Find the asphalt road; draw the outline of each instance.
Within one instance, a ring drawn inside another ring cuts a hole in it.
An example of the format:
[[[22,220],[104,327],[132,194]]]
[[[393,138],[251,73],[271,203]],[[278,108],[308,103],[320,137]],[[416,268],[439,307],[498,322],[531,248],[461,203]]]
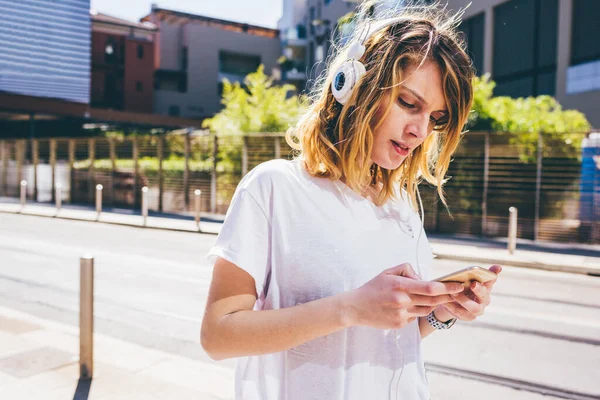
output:
[[[6,214],[0,214],[0,303],[18,310],[73,325],[78,324],[79,257],[87,253],[94,254],[96,267],[95,330],[118,338],[182,355],[200,362],[233,368],[236,362],[228,360],[217,363],[209,359],[199,345],[199,329],[211,276],[211,267],[204,257],[216,236],[164,231]],[[493,300],[485,315],[473,323],[459,323],[449,331],[436,333],[425,339],[424,348],[433,398],[446,400],[545,399],[567,398],[578,399],[600,398],[600,278],[506,267],[494,290]],[[433,264],[434,275],[442,275],[470,264],[462,262],[437,260]]]

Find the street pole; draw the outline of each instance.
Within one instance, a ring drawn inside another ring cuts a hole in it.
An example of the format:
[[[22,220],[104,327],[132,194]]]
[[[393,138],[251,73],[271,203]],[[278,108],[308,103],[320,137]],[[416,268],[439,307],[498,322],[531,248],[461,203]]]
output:
[[[516,248],[517,228],[517,219],[518,209],[515,207],[509,207],[509,220],[508,243],[508,250],[510,254],[514,254]]]
[[[80,258],[80,356],[79,360],[80,372],[80,378],[89,379],[93,377],[93,331],[94,309],[93,305],[94,289],[94,259],[92,255],[86,255]]]
[[[200,230],[201,232],[200,225],[200,218],[201,198],[201,190],[197,189],[194,191],[195,197],[195,221],[199,232]]]
[[[21,180],[20,185],[20,198],[21,212],[22,212],[26,204],[26,199],[27,181],[25,180]]]
[[[102,212],[102,197],[103,185],[99,184],[97,185],[96,186],[96,211],[97,213],[96,220],[99,220],[101,212]]]
[[[57,185],[56,183],[56,190],[55,199],[56,203],[57,213],[60,212],[62,205],[62,186],[59,182]]]
[[[148,208],[148,188],[149,187],[145,186],[142,189],[142,206],[143,226],[145,227],[147,226]]]

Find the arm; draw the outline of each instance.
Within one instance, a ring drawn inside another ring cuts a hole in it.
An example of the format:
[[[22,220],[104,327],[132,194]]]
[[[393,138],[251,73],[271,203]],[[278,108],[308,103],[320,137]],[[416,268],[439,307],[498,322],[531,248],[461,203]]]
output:
[[[472,321],[483,314],[486,308],[491,303],[490,294],[497,279],[482,284],[472,281],[470,288],[467,292],[453,295],[454,301],[436,308],[434,312],[436,318],[440,321],[446,322],[453,318],[465,321]],[[425,317],[419,318],[419,326],[422,338],[427,336],[436,329],[430,326]],[[490,270],[498,275],[502,272],[502,267],[498,265],[493,265]]]
[[[218,258],[216,262],[201,331],[201,344],[210,357],[216,360],[284,351],[316,338],[336,332],[351,326],[370,326],[381,329],[399,329],[421,316],[429,314],[437,305],[447,303],[451,298],[449,293],[459,293],[463,289],[461,284],[418,281],[410,265],[404,264],[384,271],[360,288],[292,307],[282,309],[253,311],[257,296],[253,277],[231,262]]]
[[[424,338],[426,337],[436,330],[436,329],[427,322],[426,317],[419,317],[419,326],[421,337]],[[435,317],[440,321],[446,322],[455,317],[447,311],[444,307],[438,306],[434,311]]]
[[[228,358],[279,352],[294,347],[311,340],[343,329],[349,325],[348,320],[345,316],[343,294],[317,300],[292,307],[274,310],[252,311],[257,297],[254,280],[246,271],[223,259],[219,258],[216,262],[201,331],[201,344],[210,357],[216,360]]]

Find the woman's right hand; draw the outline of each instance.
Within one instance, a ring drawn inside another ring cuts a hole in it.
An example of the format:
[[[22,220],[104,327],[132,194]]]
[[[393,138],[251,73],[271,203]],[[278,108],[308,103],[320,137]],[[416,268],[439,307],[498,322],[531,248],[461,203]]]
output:
[[[434,310],[436,306],[454,301],[450,295],[462,292],[464,288],[461,283],[451,282],[446,283],[422,281],[413,270],[410,264],[406,263],[384,271],[359,288],[346,292],[342,294],[342,307],[344,326],[368,326],[381,329],[400,329],[419,317],[425,316]]]

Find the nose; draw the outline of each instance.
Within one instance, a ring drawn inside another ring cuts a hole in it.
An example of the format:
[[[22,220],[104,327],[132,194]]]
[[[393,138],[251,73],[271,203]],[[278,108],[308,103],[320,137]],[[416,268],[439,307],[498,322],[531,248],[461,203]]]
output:
[[[409,133],[420,141],[425,139],[429,133],[430,127],[430,121],[428,115],[418,115],[413,117],[407,126],[407,129]]]

